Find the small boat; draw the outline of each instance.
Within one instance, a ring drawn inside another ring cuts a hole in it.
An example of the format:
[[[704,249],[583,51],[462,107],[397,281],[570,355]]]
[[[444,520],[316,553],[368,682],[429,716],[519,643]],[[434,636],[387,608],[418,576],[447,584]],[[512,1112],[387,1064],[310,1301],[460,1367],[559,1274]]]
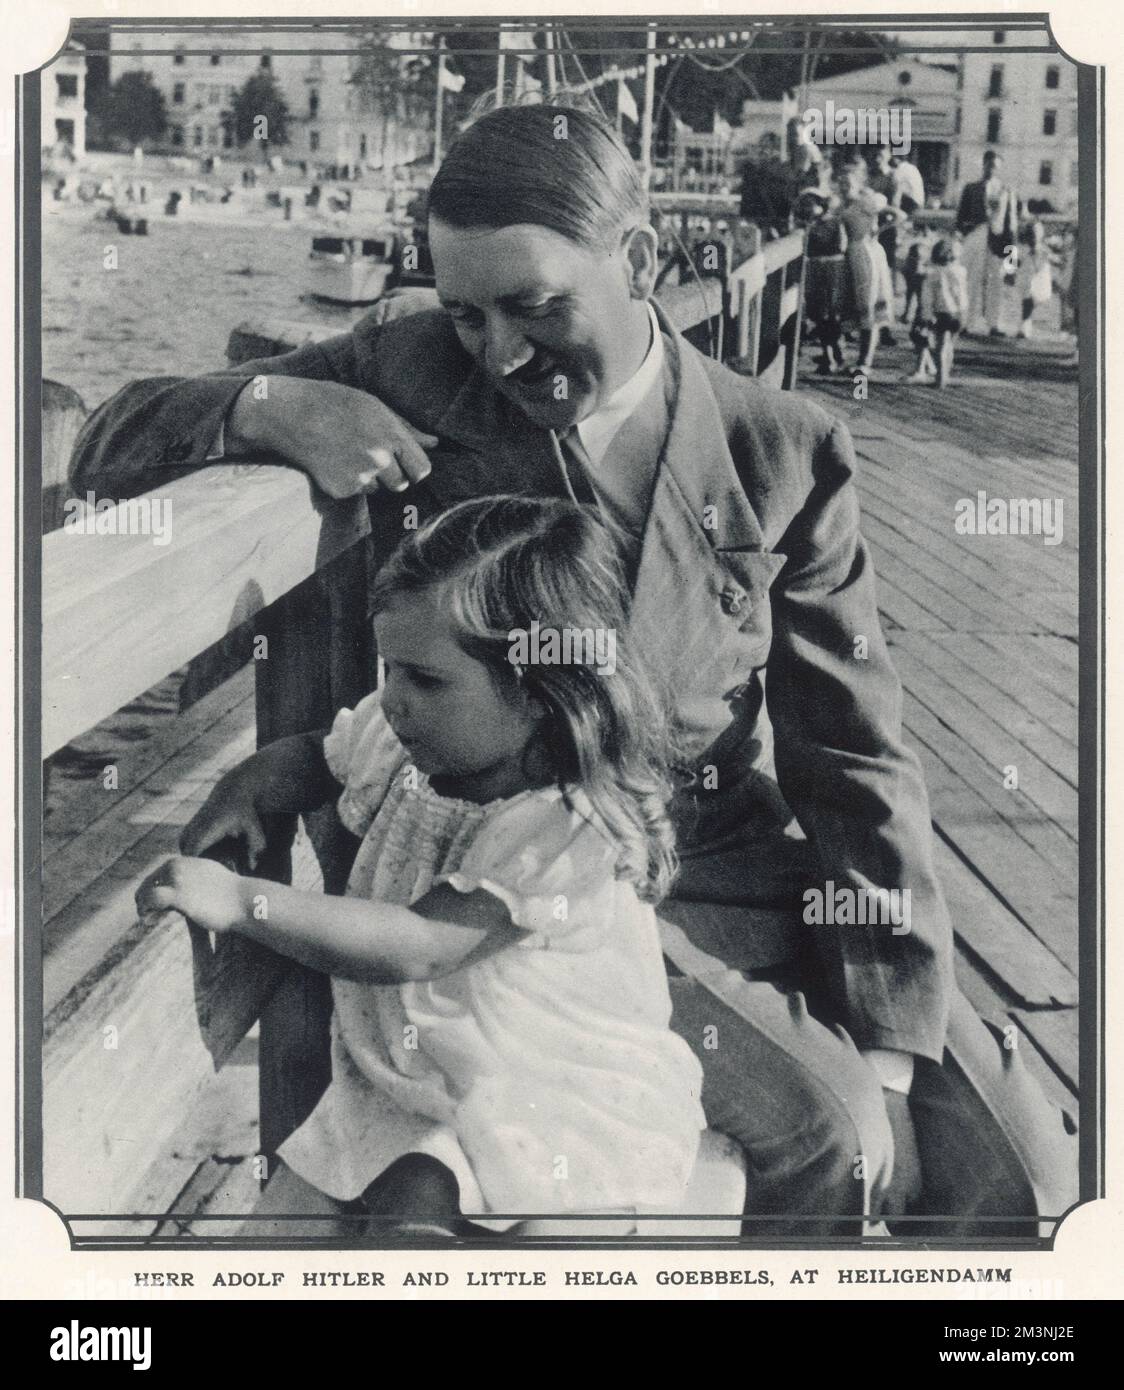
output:
[[[382,296],[395,266],[396,234],[388,231],[371,236],[317,235],[313,237],[310,255],[311,279],[309,290],[314,297],[340,304],[357,305],[374,303]]]

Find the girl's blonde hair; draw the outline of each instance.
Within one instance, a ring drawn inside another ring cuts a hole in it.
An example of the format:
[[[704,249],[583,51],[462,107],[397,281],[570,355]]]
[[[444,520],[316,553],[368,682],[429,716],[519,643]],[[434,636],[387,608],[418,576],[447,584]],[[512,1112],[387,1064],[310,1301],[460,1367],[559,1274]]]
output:
[[[541,739],[558,785],[579,785],[620,846],[617,875],[632,882],[643,899],[657,903],[668,891],[676,869],[674,834],[667,807],[672,794],[672,743],[666,703],[657,692],[653,678],[627,639],[627,589],[616,539],[592,509],[562,500],[504,495],[462,502],[404,539],[377,576],[372,597],[378,612],[398,595],[437,589],[463,650],[487,666],[501,691],[513,697],[520,686],[546,710]],[[513,640],[536,626],[541,630],[614,633],[614,668],[600,671],[594,661],[513,663]]]

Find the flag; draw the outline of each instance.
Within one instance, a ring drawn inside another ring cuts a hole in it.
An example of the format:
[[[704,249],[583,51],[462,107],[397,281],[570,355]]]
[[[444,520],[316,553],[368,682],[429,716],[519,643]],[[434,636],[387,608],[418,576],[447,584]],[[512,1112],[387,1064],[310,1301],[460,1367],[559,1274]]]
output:
[[[442,62],[438,69],[438,81],[440,88],[457,94],[463,89],[465,82],[464,75],[454,73]]]
[[[618,112],[635,124],[639,124],[639,111],[634,97],[623,78],[618,81],[617,98],[617,106]]]

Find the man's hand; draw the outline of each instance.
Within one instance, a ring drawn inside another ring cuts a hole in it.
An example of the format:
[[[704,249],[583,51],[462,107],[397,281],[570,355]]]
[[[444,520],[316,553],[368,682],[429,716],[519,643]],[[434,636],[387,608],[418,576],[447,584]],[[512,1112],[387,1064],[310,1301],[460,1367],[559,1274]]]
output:
[[[255,868],[260,854],[266,849],[267,837],[253,799],[251,779],[244,764],[224,776],[215,786],[204,805],[195,814],[181,832],[180,850],[187,856],[199,856],[216,844],[227,838],[239,839],[245,843],[250,869]]]
[[[891,1181],[885,1191],[880,1215],[889,1220],[907,1213],[920,1197],[922,1189],[922,1169],[907,1095],[884,1087],[883,1093],[894,1142],[894,1161]]]
[[[223,932],[235,929],[246,917],[243,895],[245,880],[215,861],[199,858],[175,857],[167,860],[142,883],[135,896],[138,913],[142,921],[152,924],[167,911],[176,910],[196,925],[212,931]]]
[[[424,449],[436,446],[437,438],[416,430],[371,394],[338,383],[283,376],[267,376],[244,388],[236,398],[227,417],[227,451],[233,454],[275,453],[306,472],[327,496],[338,499],[385,489],[398,493],[425,478],[431,470]]]

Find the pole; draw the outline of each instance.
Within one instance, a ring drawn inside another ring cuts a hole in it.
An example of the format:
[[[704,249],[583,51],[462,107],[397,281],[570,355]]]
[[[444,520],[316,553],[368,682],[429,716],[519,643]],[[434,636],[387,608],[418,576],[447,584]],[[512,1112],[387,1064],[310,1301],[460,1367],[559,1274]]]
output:
[[[495,94],[496,107],[502,106],[504,97],[504,33],[501,25],[498,39],[499,45],[497,59],[497,74]]]
[[[547,94],[552,97],[555,93],[557,83],[556,76],[554,45],[554,34],[552,29],[548,28],[544,30],[545,58],[545,71]]]
[[[641,134],[640,160],[646,185],[648,181],[652,166],[652,149],[654,94],[656,65],[655,60],[656,32],[650,27],[646,36],[645,82]]]
[[[434,123],[434,143],[432,169],[435,175],[441,162],[443,128],[444,91],[443,82],[446,58],[443,39],[443,35],[438,35],[437,40],[438,49],[437,66],[436,101]]]

